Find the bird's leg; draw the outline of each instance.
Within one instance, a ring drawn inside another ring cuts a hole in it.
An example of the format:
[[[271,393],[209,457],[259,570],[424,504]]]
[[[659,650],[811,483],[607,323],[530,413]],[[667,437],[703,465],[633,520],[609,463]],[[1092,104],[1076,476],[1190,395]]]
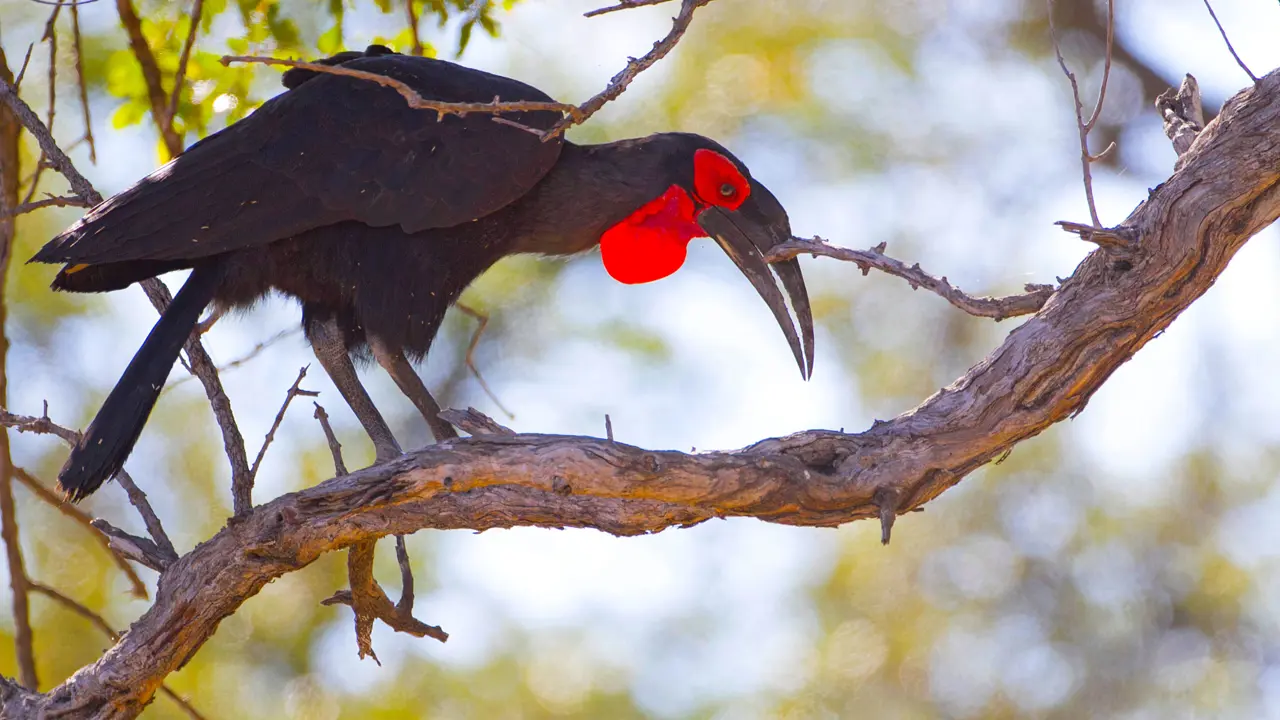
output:
[[[377,464],[398,458],[403,452],[382,416],[361,384],[346,348],[342,334],[335,319],[309,321],[306,328],[307,336],[320,363],[361,423],[374,445]]]
[[[424,418],[437,442],[459,437],[454,427],[439,417],[441,409],[402,351],[392,349],[376,338],[370,338],[370,346],[377,361],[392,378],[400,389],[417,408]]]

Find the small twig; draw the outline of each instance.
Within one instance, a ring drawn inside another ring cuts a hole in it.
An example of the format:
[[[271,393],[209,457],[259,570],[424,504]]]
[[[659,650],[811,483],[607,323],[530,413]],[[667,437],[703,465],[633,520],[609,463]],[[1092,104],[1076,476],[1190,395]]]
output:
[[[1055,224],[1061,227],[1064,231],[1079,235],[1081,239],[1102,246],[1122,250],[1131,250],[1136,244],[1136,238],[1132,230],[1125,228],[1099,228],[1069,221],[1057,221]]]
[[[609,442],[614,442],[613,428],[611,423],[611,419],[609,414],[605,414],[605,423],[606,435]]]
[[[30,690],[37,690],[38,683],[32,626],[30,622],[29,601],[30,579],[26,572],[17,523],[16,506],[12,490],[11,461],[6,437],[0,450],[4,456],[0,460],[0,532],[5,548],[10,587],[12,596],[13,634],[20,682]]]
[[[179,103],[190,55],[194,46],[203,12],[203,0],[194,0],[191,15],[191,24],[181,52],[175,75],[167,109],[166,120],[171,126],[176,118]]]
[[[1202,103],[1197,81],[1192,75],[1186,74],[1177,92],[1171,88],[1160,94],[1155,103],[1163,119],[1164,131],[1171,141],[1178,158],[1175,164],[1175,170],[1181,167],[1183,158],[1205,125]]]
[[[490,319],[489,315],[479,311],[463,303],[455,303],[454,308],[478,321],[478,325],[471,337],[465,356],[465,363],[470,370],[489,399],[510,419],[515,420],[514,414],[506,408],[489,386],[480,372],[474,361],[474,353]]]
[[[396,90],[411,108],[436,111],[438,120],[451,114],[463,117],[472,113],[495,113],[548,111],[577,116],[578,106],[558,102],[525,101],[503,102],[496,98],[490,102],[456,103],[428,100],[407,84],[389,76],[349,68],[339,65],[324,65],[316,63],[257,56],[223,56],[219,61],[225,66],[233,62],[257,63],[298,68],[312,71],[361,79]]]
[[[48,129],[31,108],[21,99],[13,86],[0,79],[0,101],[6,104],[14,113],[22,124],[36,139],[47,162],[67,179],[74,193],[94,205],[102,202],[102,196],[94,189],[92,185],[75,167],[53,138]]]
[[[113,551],[131,560],[156,571],[162,573],[171,565],[175,558],[161,550],[157,544],[151,540],[134,535],[116,527],[103,518],[96,518],[91,521],[92,526],[108,538],[109,546]]]
[[[972,315],[1000,320],[1037,312],[1055,291],[1052,286],[1027,284],[1025,294],[1000,297],[974,297],[951,285],[946,277],[937,278],[927,273],[917,264],[910,266],[884,254],[885,243],[865,251],[830,245],[820,238],[809,239],[794,238],[771,249],[765,256],[766,262],[772,263],[790,259],[802,254],[820,255],[854,263],[866,274],[872,268],[905,279],[913,289],[924,288],[942,297],[956,307]]]
[[[93,527],[91,516],[61,498],[32,475],[25,468],[14,466],[14,477],[25,486],[38,498],[57,509],[64,515],[91,531],[91,535],[108,553],[129,581],[133,596],[140,599],[145,599],[149,596],[146,586],[125,557],[117,553],[111,548],[108,538]]]
[[[298,334],[301,330],[300,325],[282,330],[266,340],[258,343],[244,355],[223,365],[217,367],[218,374],[224,374],[231,370],[239,368],[253,360],[259,355],[278,342],[288,337]],[[166,385],[162,393],[166,393],[194,378],[194,375],[188,374]]]
[[[79,20],[78,3],[71,3],[70,8],[72,22],[75,69],[77,77],[78,91],[82,112],[85,133],[82,139],[88,144],[90,162],[96,165],[96,145],[92,129],[92,125],[83,60],[83,46]]]
[[[423,623],[401,608],[412,608],[413,598],[411,570],[408,575],[399,606],[392,604],[373,576],[373,563],[376,547],[376,540],[365,540],[352,545],[348,550],[348,573],[350,590],[340,591],[322,601],[322,605],[344,604],[353,608],[359,658],[363,659],[367,655],[380,664],[372,646],[371,636],[374,619],[378,619],[394,630],[418,637],[431,637],[442,642],[448,641],[448,634],[440,628]],[[401,554],[402,540],[397,545],[397,555],[401,565],[403,580],[408,566],[407,553]]]
[[[414,579],[405,541],[405,535],[395,535],[395,544],[397,561],[401,572],[402,586],[401,598],[396,605],[397,612],[402,616],[411,616],[415,600]]]
[[[318,420],[326,437],[327,442],[332,455],[335,468],[335,476],[341,477],[348,474],[342,455],[341,446],[329,422],[327,413],[319,403],[314,402],[315,411],[313,416]]]
[[[641,57],[630,59],[624,69],[612,78],[606,88],[576,107],[576,112],[562,119],[545,134],[544,141],[561,133],[571,125],[580,124],[602,108],[606,104],[620,96],[639,74],[667,55],[675,46],[687,30],[696,9],[707,4],[712,0],[682,0],[681,8],[668,35],[655,43],[651,50]]]
[[[231,465],[233,510],[235,516],[240,516],[252,508],[251,496],[246,490],[251,489],[252,483],[245,444],[226,393],[219,378],[217,369],[201,342],[198,328],[193,330],[185,345],[189,371],[199,379],[204,388],[222,436],[224,451]],[[166,286],[157,278],[150,278],[139,283],[158,312],[162,315],[172,299]]]
[[[43,200],[25,202],[0,214],[0,220],[24,214],[47,207],[89,207],[90,203],[80,197],[72,196],[49,196]]]
[[[126,492],[130,501],[142,516],[145,523],[157,546],[172,558],[176,558],[177,554],[161,523],[149,503],[144,492],[137,486],[127,472],[122,469],[114,477]],[[0,408],[0,426],[11,427],[21,432],[29,432],[55,435],[71,446],[75,446],[80,440],[80,433],[52,422],[48,415],[47,401],[41,417],[17,415]]]
[[[252,490],[252,484],[256,479],[257,472],[266,452],[273,440],[276,432],[283,420],[289,405],[296,396],[301,395],[311,397],[319,396],[319,392],[300,389],[299,385],[306,375],[309,366],[303,366],[300,370],[296,380],[287,392],[286,397],[271,426],[265,437],[262,445],[251,467],[248,475],[249,487],[242,489],[243,492],[251,494]]]
[[[32,582],[29,588],[34,592],[41,594],[61,604],[69,610],[87,620],[109,638],[113,642],[118,641],[121,635],[100,615],[81,603],[58,591],[46,585],[40,583]],[[194,720],[204,720],[202,715],[184,699],[179,696],[165,684],[160,687],[162,693],[169,697]]]
[[[439,417],[457,428],[474,436],[481,435],[516,435],[515,431],[498,423],[491,418],[472,407],[468,407],[465,411],[452,408],[441,411]]]
[[[20,69],[14,81],[14,87],[20,89],[34,49],[34,43],[29,43],[28,48],[26,52]]]
[[[1209,0],[1204,0],[1204,4],[1218,29],[1229,51],[1239,66],[1249,77],[1255,85],[1259,83],[1259,79],[1248,67],[1235,50],[1222,24],[1219,20],[1210,3]]]
[[[130,502],[140,514],[149,533],[160,551],[168,561],[176,560],[178,556],[177,552],[145,494],[133,480],[127,471],[121,469],[115,476],[116,481],[125,491]]]
[[[182,138],[177,134],[167,110],[169,102],[168,94],[163,89],[162,76],[154,54],[144,35],[141,21],[131,0],[117,0],[116,5],[121,25],[125,28],[131,49],[140,67],[148,93],[153,121],[160,132],[162,140],[170,157],[176,157],[183,152]]]
[[[1076,77],[1067,66],[1059,45],[1056,28],[1053,18],[1054,0],[1047,0],[1051,40],[1058,63],[1071,84],[1080,146],[1082,173],[1088,207],[1094,227],[1101,228],[1102,226],[1096,207],[1092,186],[1091,163],[1106,155],[1111,148],[1096,156],[1090,153],[1088,147],[1088,136],[1101,113],[1110,72],[1112,57],[1114,29],[1114,0],[1107,0],[1108,14],[1104,70],[1097,103],[1088,121],[1084,120],[1084,110]]]
[[[669,0],[620,0],[619,5],[604,7],[584,13],[584,17],[590,18],[617,11],[660,4],[671,1]]]

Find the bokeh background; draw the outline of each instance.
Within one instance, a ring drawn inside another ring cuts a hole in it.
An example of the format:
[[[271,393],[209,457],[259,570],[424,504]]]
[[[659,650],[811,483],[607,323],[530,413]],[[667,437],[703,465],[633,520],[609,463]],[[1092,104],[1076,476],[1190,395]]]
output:
[[[448,644],[374,631],[381,665],[356,659],[350,609],[318,605],[346,580],[341,553],[273,583],[241,609],[170,684],[210,718],[907,718],[962,717],[1280,718],[1280,321],[1280,250],[1270,229],[1246,246],[1214,288],[1110,380],[1079,417],[1019,446],[1004,464],[981,469],[919,513],[901,518],[887,549],[872,522],[819,531],[738,519],[626,540],[591,531],[432,532],[411,537],[420,616],[452,632]],[[718,0],[701,9],[680,47],[570,138],[590,143],[666,130],[700,131],[730,146],[788,207],[796,232],[863,249],[877,243],[974,293],[1001,294],[1069,274],[1090,248],[1051,223],[1086,218],[1069,87],[1053,57],[1043,0]],[[815,379],[804,384],[767,310],[712,242],[698,242],[684,271],[653,285],[626,288],[609,280],[594,254],[567,261],[511,258],[480,279],[463,300],[493,316],[475,359],[512,419],[487,397],[461,361],[475,321],[454,311],[422,372],[450,406],[474,405],[521,431],[601,435],[606,412],[619,440],[650,448],[725,449],[809,427],[858,430],[908,409],[982,359],[1014,325],[972,318],[900,281],[826,259],[804,260],[819,325]],[[71,208],[22,216],[8,278],[9,409],[85,425],[154,321],[154,312],[137,289],[97,298],[47,292],[53,269],[19,264],[78,214]],[[1171,172],[1174,157],[1151,102],[1189,71],[1199,78],[1209,112],[1246,84],[1200,0],[1117,0],[1115,67],[1093,150],[1119,145],[1094,175],[1102,221],[1116,224]],[[583,100],[666,31],[675,3],[584,20],[592,0],[530,0],[483,3],[414,0],[429,51],[467,64],[523,79],[566,101]],[[180,115],[187,144],[279,91],[277,69],[218,66],[218,55],[248,50],[305,58],[379,41],[410,49],[400,0],[210,0]],[[128,466],[155,503],[181,552],[217,531],[229,514],[228,471],[202,390],[178,368]],[[97,163],[80,142],[71,155],[105,196],[121,190],[166,159],[150,118],[142,78],[111,2],[79,8]],[[221,365],[264,350],[222,375],[252,456],[300,366],[313,362],[290,303],[275,301],[217,325],[205,342]],[[121,629],[146,609],[88,534],[18,488],[19,520],[30,574],[98,610]],[[256,485],[259,500],[313,484],[333,474],[310,404],[298,402],[286,419]],[[97,657],[109,643],[87,623],[37,595],[32,616],[44,688]],[[1214,4],[1238,51],[1258,75],[1280,63],[1280,6],[1258,0],[1217,0]],[[1091,103],[1100,79],[1106,8],[1088,0],[1060,0],[1056,17],[1063,50]],[[135,0],[169,82],[188,22],[189,4]],[[0,40],[13,67],[40,36],[50,8],[23,0],[0,0]],[[59,21],[57,137],[68,146],[82,135],[67,17]],[[370,461],[372,448],[318,366],[304,381],[334,417],[352,467]],[[407,448],[427,441],[422,421],[381,372],[366,373],[374,395]],[[66,451],[53,439],[13,435],[14,460],[51,483]],[[37,44],[22,92],[33,107],[47,106],[48,48]],[[114,485],[85,503],[91,513],[142,530]],[[15,675],[11,616],[0,613],[0,673]],[[377,571],[394,595],[398,576],[385,542]],[[159,697],[146,717],[180,717],[173,703]],[[46,172],[41,190],[62,191],[63,179]],[[24,176],[39,153],[26,137]]]

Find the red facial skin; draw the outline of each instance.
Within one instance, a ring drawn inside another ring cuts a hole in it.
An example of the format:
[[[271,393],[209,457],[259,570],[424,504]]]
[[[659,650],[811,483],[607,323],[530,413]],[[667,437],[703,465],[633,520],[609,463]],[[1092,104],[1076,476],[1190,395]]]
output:
[[[661,196],[646,204],[603,234],[600,241],[602,259],[606,270],[614,279],[627,284],[651,282],[671,275],[685,263],[688,243],[694,238],[707,235],[696,222],[698,215],[713,205],[735,211],[750,195],[750,185],[732,162],[720,154],[708,149],[698,149],[694,156],[694,193],[692,197],[682,186],[672,185]]]

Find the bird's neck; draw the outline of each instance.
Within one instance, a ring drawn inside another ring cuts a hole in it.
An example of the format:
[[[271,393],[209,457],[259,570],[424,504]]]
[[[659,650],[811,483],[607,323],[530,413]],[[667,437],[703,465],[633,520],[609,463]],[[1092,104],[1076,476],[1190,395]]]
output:
[[[648,137],[605,144],[579,146],[566,141],[559,161],[534,189],[509,209],[516,221],[502,223],[518,235],[512,239],[515,252],[569,255],[589,250],[597,245],[606,231],[624,221],[638,210],[662,197],[671,185],[662,166],[666,156],[648,147]]]

